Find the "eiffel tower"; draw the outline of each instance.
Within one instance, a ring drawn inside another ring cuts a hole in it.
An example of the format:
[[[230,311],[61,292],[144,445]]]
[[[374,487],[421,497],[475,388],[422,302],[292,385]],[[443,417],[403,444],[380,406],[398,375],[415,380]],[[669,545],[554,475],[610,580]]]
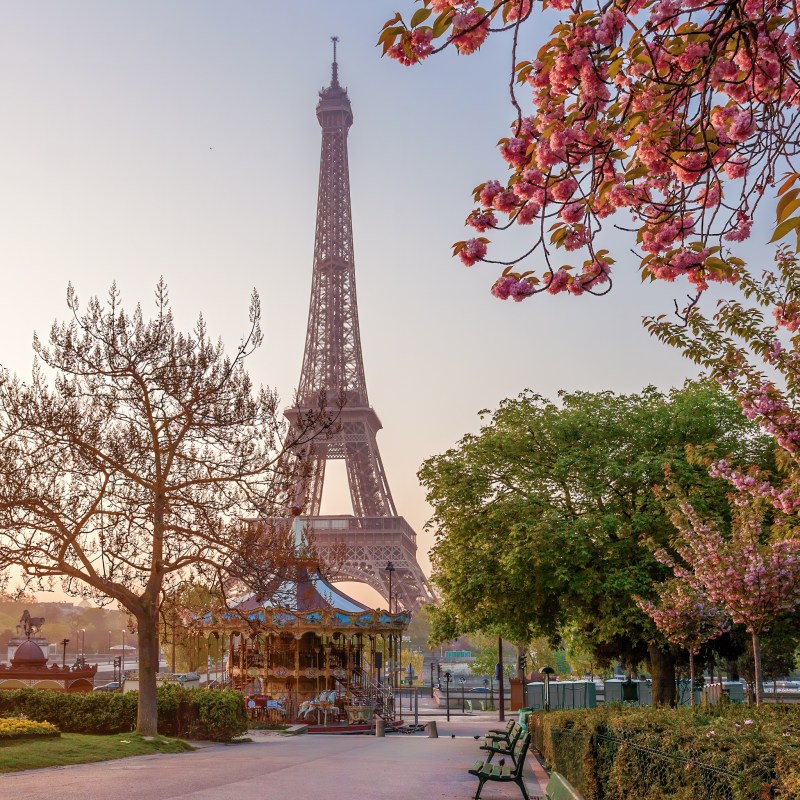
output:
[[[387,599],[388,605],[413,610],[434,599],[416,559],[416,533],[396,510],[376,441],[381,422],[369,403],[363,363],[357,308],[347,145],[347,135],[354,118],[346,89],[339,85],[336,52],[337,37],[333,37],[332,84],[321,90],[316,112],[322,131],[322,140],[312,286],[303,364],[295,405],[284,412],[292,428],[298,429],[306,413],[323,405],[330,414],[339,416],[336,430],[327,438],[316,441],[302,456],[307,466],[298,504],[304,511],[304,521],[323,564],[332,564],[327,573],[328,579],[365,582]],[[319,516],[327,459],[344,459],[354,515]]]

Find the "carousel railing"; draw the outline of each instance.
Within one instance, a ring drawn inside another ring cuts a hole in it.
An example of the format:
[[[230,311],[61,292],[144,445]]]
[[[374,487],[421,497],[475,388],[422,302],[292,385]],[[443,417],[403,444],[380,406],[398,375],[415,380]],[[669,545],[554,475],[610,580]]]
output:
[[[349,697],[348,704],[352,707],[369,707],[377,714],[388,721],[393,721],[395,717],[395,702],[393,688],[385,684],[380,684],[371,680],[366,672],[360,669],[355,669],[351,674],[349,679],[336,679],[337,683]]]

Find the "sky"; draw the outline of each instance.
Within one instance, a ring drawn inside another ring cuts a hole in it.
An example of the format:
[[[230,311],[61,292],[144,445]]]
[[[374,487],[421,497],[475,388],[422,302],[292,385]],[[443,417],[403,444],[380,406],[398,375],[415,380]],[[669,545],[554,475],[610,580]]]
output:
[[[367,383],[372,404],[385,427],[377,438],[397,507],[418,533],[419,561],[427,573],[434,532],[422,530],[431,513],[415,474],[422,462],[479,428],[478,412],[528,388],[553,398],[559,389],[635,392],[652,383],[665,391],[697,373],[693,366],[641,329],[642,315],[669,311],[688,288],[679,284],[641,284],[627,233],[608,234],[608,244],[617,260],[614,291],[606,298],[540,296],[516,305],[490,297],[494,267],[465,268],[450,255],[452,242],[470,236],[463,226],[475,184],[507,173],[495,146],[513,117],[506,93],[510,58],[505,41],[490,39],[478,55],[465,58],[447,52],[411,69],[381,57],[375,43],[384,20],[412,6],[411,0],[310,0],[302,4],[258,0],[78,0],[0,1],[0,221],[0,260],[4,277],[0,301],[0,364],[12,372],[30,376],[33,331],[46,335],[52,322],[66,316],[65,292],[70,281],[83,301],[117,283],[126,305],[151,308],[155,283],[164,276],[179,326],[189,329],[201,311],[211,331],[233,349],[247,329],[248,299],[253,286],[261,293],[265,344],[248,362],[253,381],[275,388],[288,407],[300,375],[310,290],[320,138],[315,112],[318,91],[330,81],[331,35],[339,36],[340,82],[348,88],[355,119],[349,142],[358,303]],[[329,465],[323,512],[351,513],[342,462]],[[523,46],[533,52],[550,27],[536,24]],[[509,237],[495,253],[520,252],[525,239]],[[766,237],[758,228],[748,255],[761,258]]]

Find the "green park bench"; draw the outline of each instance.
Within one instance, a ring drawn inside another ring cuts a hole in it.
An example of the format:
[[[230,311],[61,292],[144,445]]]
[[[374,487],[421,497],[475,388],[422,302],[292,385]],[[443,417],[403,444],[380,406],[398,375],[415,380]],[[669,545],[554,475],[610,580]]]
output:
[[[561,774],[555,771],[551,773],[543,796],[530,796],[524,783],[523,774],[526,754],[530,745],[530,735],[516,720],[510,720],[505,729],[493,729],[488,731],[481,745],[481,749],[487,750],[489,754],[487,758],[475,762],[469,773],[479,778],[479,785],[474,800],[479,800],[484,784],[489,781],[506,782],[514,782],[519,786],[525,800],[582,800],[580,795]],[[503,753],[511,757],[512,764],[499,763],[495,764],[490,762],[494,755]]]
[[[479,779],[479,784],[474,800],[479,800],[481,792],[486,782],[490,781],[499,782],[515,782],[521,790],[524,800],[531,800],[523,779],[523,774],[525,763],[525,756],[530,743],[530,737],[527,733],[518,737],[512,753],[513,765],[499,764],[493,764],[488,760],[478,760],[468,772]]]
[[[508,741],[502,738],[485,738],[480,745],[481,750],[487,751],[488,755],[486,759],[487,763],[491,762],[492,758],[495,754],[509,755],[516,766],[516,760],[514,755],[515,747],[519,739],[525,732],[521,725],[517,724],[511,728],[511,737]]]
[[[514,736],[516,729],[521,727],[516,719],[511,719],[509,721],[504,729],[490,729],[485,736],[486,739],[492,739],[508,741]]]

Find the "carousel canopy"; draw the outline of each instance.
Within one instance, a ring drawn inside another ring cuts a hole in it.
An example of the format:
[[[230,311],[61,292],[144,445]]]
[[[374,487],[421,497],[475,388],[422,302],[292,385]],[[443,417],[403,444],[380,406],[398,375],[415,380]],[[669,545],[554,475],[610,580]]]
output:
[[[323,577],[318,568],[311,573],[301,568],[297,580],[288,580],[283,583],[274,596],[261,600],[257,595],[253,595],[238,603],[235,607],[239,612],[246,612],[259,608],[287,608],[298,611],[335,609],[352,613],[357,613],[369,610],[368,606],[358,602],[341,591]]]

